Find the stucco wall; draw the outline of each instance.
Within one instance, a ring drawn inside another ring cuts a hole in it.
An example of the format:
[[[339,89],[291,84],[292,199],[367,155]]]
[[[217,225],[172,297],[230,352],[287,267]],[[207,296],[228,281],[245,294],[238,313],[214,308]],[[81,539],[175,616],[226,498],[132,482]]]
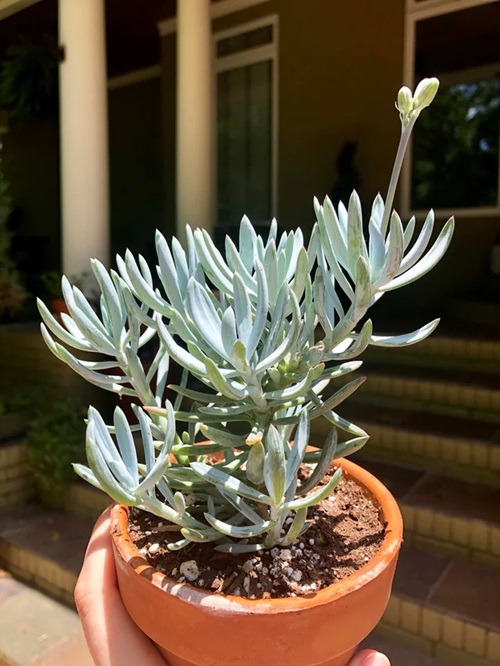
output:
[[[279,14],[279,216],[281,225],[290,228],[300,224],[306,227],[312,225],[312,196],[324,197],[336,180],[336,158],[345,140],[356,140],[358,144],[356,163],[361,179],[360,194],[363,200],[370,200],[378,191],[386,187],[398,138],[398,121],[391,102],[401,82],[403,43],[403,2],[399,0],[354,0],[350,2],[327,2],[323,0],[271,0],[246,11],[216,21],[215,30],[222,30],[234,24],[272,13]]]

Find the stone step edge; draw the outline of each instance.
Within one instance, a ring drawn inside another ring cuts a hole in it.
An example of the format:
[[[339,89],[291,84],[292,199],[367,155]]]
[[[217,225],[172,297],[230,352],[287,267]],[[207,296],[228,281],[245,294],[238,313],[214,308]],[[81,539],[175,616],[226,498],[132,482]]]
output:
[[[399,457],[398,464],[407,468],[438,474],[461,480],[467,483],[472,482],[479,483],[496,487],[500,487],[500,474],[486,469],[472,466],[462,465],[458,463],[444,461],[438,458],[435,459],[425,458],[406,451],[398,452]],[[371,446],[369,442],[367,446],[358,454],[355,461],[378,462],[390,464],[394,464],[395,456],[394,450]]]
[[[416,356],[425,356],[429,355],[442,356],[449,358],[463,358],[486,361],[500,361],[500,341],[478,339],[473,337],[469,338],[457,338],[453,336],[440,335],[435,334],[417,344],[406,348],[403,353]],[[375,347],[369,347],[367,351],[368,355],[373,349],[377,354],[381,349],[381,353],[386,353],[388,357],[394,353],[398,353],[398,350],[385,350],[382,352],[383,348]]]
[[[369,433],[372,441],[377,443],[374,447],[411,454],[431,459],[436,459],[469,467],[473,466],[486,469],[500,474],[500,446],[480,440],[441,435],[426,431],[416,431],[408,430],[403,427],[391,426],[362,420],[356,423]],[[370,441],[366,446],[370,447]]]
[[[404,368],[410,377],[417,369],[426,369],[437,368],[445,370],[465,371],[467,370],[490,375],[497,378],[500,374],[500,361],[490,361],[481,359],[457,357],[443,357],[439,355],[425,355],[413,353],[399,353],[395,350],[391,350],[392,354],[384,354],[382,349],[375,351],[370,351],[365,353],[362,359],[364,363],[363,367],[370,377],[370,363],[375,363],[379,365],[383,363],[388,366],[393,367]]]
[[[358,455],[367,459],[394,461],[395,455],[408,466],[426,471],[441,472],[454,476],[477,479],[486,484],[495,485],[500,484],[500,445],[491,444],[484,441],[464,438],[450,437],[429,432],[418,432],[407,430],[403,427],[392,426],[355,419],[356,424],[370,434],[370,439]],[[332,426],[327,421],[313,422],[311,439],[326,437]]]
[[[398,594],[392,594],[381,622],[376,629],[388,638],[406,645],[412,649],[438,658],[449,657],[451,651],[462,655],[468,659],[483,660],[486,666],[500,662],[500,632],[477,624],[448,612],[433,608],[429,605]],[[469,666],[476,666],[474,661],[462,661]]]
[[[19,579],[68,604],[73,606],[73,593],[77,578],[77,574],[68,570],[52,559],[39,555],[25,548],[13,544],[4,538],[0,538],[0,566]]]
[[[432,379],[412,376],[374,373],[367,373],[368,380],[356,396],[367,396],[372,394],[395,395],[399,397],[440,403],[454,407],[460,407],[481,412],[489,413],[500,409],[500,382],[498,390],[478,384],[442,379],[438,376]]]
[[[489,522],[447,513],[432,508],[405,504],[404,499],[398,501],[402,513],[405,530],[405,539],[418,546],[484,565],[492,566],[496,568],[500,567],[500,527]]]
[[[375,388],[370,386],[370,390],[364,388],[363,393],[354,393],[349,399],[351,404],[366,404],[375,405],[383,407],[397,407],[430,413],[468,419],[475,421],[498,424],[500,429],[500,408],[490,409],[485,409],[449,402],[441,402],[433,398],[429,395],[422,397],[406,396]]]

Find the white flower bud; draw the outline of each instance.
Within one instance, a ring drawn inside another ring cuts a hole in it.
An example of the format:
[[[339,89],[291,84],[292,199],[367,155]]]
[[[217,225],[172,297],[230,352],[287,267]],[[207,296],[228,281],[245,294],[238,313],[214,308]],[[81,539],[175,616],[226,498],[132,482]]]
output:
[[[418,112],[430,105],[437,93],[439,86],[439,80],[436,78],[426,78],[419,83],[415,91],[413,109]]]
[[[397,103],[397,107],[399,111],[403,114],[408,114],[412,110],[413,98],[411,90],[408,87],[404,86],[398,91]]]

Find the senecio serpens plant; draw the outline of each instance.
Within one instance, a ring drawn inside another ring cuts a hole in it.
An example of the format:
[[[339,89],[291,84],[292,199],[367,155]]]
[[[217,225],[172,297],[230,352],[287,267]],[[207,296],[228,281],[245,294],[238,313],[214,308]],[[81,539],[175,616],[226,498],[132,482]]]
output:
[[[215,550],[241,554],[291,544],[308,528],[307,509],[330,495],[342,476],[340,468],[321,486],[333,460],[358,451],[369,438],[365,431],[338,415],[335,408],[360,386],[365,377],[357,377],[326,398],[322,397],[330,381],[357,370],[362,362],[352,360],[370,345],[399,348],[423,340],[437,327],[438,319],[409,334],[390,337],[373,336],[371,320],[354,330],[369,309],[384,293],[411,283],[429,271],[441,259],[451,240],[454,223],[451,218],[426,253],[435,220],[431,210],[414,244],[415,218],[404,227],[392,204],[407,141],[418,115],[433,100],[440,82],[429,78],[420,83],[414,94],[402,87],[396,104],[402,123],[401,139],[385,203],[379,194],[373,203],[365,241],[360,199],[354,191],[346,208],[341,202],[336,211],[329,199],[313,202],[317,220],[306,248],[301,230],[282,234],[278,241],[276,221],[272,221],[267,242],[258,236],[245,216],[239,230],[239,249],[227,237],[224,258],[205,230],[187,228],[186,251],[175,237],[170,246],[158,231],[156,235],[159,289],[143,256],[136,259],[129,251],[117,260],[118,272],[108,271],[98,260],[92,260],[92,269],[101,291],[99,317],[80,290],[63,278],[62,289],[70,315],[63,314],[61,326],[40,301],[43,337],[53,353],[91,383],[137,401],[134,410],[140,424],[130,427],[121,408],[115,408],[113,424],[108,426],[95,408],[89,407],[86,446],[89,467],[74,465],[76,473],[120,503],[137,507],[172,522],[179,530],[179,539],[167,546],[176,550],[195,542],[213,542]],[[319,451],[307,452],[311,420],[324,416],[334,427]],[[164,399],[170,358],[183,368],[181,385],[169,387],[178,394],[174,405]],[[147,373],[140,362],[138,350],[157,336],[159,348]],[[80,360],[52,338],[51,333],[71,348],[110,356],[112,360]],[[133,432],[140,431],[144,449],[144,465],[138,462]],[[299,469],[304,462],[314,465],[306,482],[299,482]],[[205,392],[190,388],[190,375],[206,385]],[[337,442],[337,427],[353,436],[347,441]],[[181,410],[184,399],[192,401],[189,411]],[[181,435],[176,432],[178,423],[187,424]],[[200,432],[207,441],[196,444]]]

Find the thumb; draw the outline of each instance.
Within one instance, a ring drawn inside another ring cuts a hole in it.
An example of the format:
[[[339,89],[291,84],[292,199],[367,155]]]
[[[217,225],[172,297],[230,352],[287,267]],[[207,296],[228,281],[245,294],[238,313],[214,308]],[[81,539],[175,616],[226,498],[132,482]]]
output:
[[[357,654],[349,664],[348,666],[390,666],[389,659],[384,655],[380,653],[373,650],[363,650]]]

